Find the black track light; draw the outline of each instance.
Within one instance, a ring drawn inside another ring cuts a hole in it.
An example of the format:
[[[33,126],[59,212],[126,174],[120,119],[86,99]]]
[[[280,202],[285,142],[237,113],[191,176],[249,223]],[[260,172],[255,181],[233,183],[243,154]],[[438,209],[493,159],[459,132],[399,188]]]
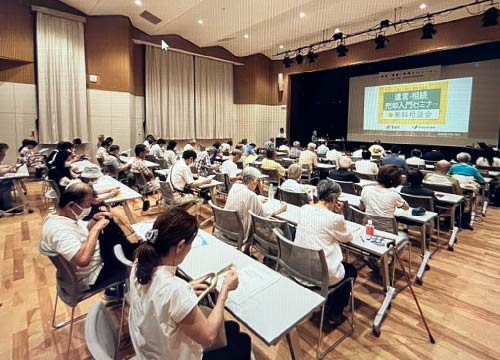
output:
[[[380,23],[380,27],[381,29],[389,27],[391,23],[390,20],[386,19],[384,21],[383,19]]]
[[[286,68],[290,68],[292,63],[293,63],[293,60],[291,60],[288,54],[284,57],[283,61],[282,61],[285,67]]]
[[[344,57],[346,56],[348,51],[349,51],[347,47],[342,43],[341,43],[337,46],[336,50],[338,57]]]
[[[381,34],[379,34],[375,39],[376,49],[381,49],[385,48],[385,43],[389,41],[387,37],[385,35]]]
[[[339,31],[340,32],[335,32],[333,35],[333,39],[334,41],[338,40],[342,40],[343,38],[343,33]]]
[[[433,37],[437,32],[435,29],[434,24],[431,23],[431,22],[427,22],[422,28],[422,32],[421,39],[432,39]]]
[[[295,60],[295,61],[297,64],[298,65],[302,64],[304,59],[304,57],[300,52],[296,55]]]
[[[319,56],[315,53],[314,53],[312,49],[310,49],[306,56],[308,61],[308,63],[314,63],[315,61],[318,57]]]
[[[499,11],[500,10],[494,7],[491,7],[483,13],[482,22],[482,26],[485,27],[493,26],[498,25],[498,21],[497,20]]]

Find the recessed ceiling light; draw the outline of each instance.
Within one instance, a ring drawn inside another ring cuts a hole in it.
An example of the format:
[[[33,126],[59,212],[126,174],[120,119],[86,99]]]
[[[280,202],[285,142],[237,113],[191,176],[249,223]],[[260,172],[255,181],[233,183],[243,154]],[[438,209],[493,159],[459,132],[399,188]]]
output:
[[[419,7],[422,11],[423,10],[426,9],[427,5],[426,3],[421,3]]]
[[[283,45],[279,45],[279,49],[283,49],[285,47]]]
[[[135,0],[134,2],[137,6],[141,6],[142,5],[142,1],[140,0]]]
[[[301,18],[305,17],[305,13],[304,12],[300,12],[299,15]]]
[[[196,22],[201,25],[205,22],[201,19]]]
[[[249,38],[249,35],[248,34],[244,34],[244,38],[247,39]]]

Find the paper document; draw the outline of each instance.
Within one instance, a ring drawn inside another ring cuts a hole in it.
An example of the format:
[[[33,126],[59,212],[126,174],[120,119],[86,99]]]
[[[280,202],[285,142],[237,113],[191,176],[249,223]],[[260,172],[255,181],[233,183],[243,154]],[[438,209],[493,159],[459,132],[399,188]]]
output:
[[[240,305],[260,292],[273,284],[280,279],[280,275],[277,273],[257,264],[253,264],[237,270],[239,280],[239,284],[237,289],[229,293],[229,300],[238,305]],[[217,289],[221,289],[225,276],[226,275],[220,275],[218,279]]]
[[[137,235],[141,237],[143,239],[145,239],[145,235],[147,232],[153,228],[154,220],[151,221],[143,222],[136,223],[131,225],[131,226]]]

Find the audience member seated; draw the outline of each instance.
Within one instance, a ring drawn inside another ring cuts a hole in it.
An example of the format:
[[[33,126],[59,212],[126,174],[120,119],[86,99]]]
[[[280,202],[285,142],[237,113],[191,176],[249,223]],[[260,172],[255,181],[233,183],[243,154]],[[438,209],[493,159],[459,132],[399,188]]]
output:
[[[106,162],[108,155],[108,150],[109,148],[112,144],[113,143],[108,140],[110,139],[105,139],[101,144],[96,153],[96,158],[99,164],[102,165]]]
[[[318,158],[315,152],[316,146],[315,144],[311,142],[307,145],[307,149],[303,151],[301,151],[299,159],[299,165],[303,166],[307,166],[310,170],[314,170],[317,166],[318,162]]]
[[[168,141],[167,150],[165,153],[164,157],[166,161],[168,167],[170,167],[174,164],[176,163],[177,159],[176,148],[177,142],[172,140]]]
[[[494,167],[500,167],[500,158],[496,157],[493,157],[492,163],[491,166]]]
[[[290,152],[289,154],[290,158],[295,158],[293,159],[299,158],[302,150],[301,151],[301,146],[299,141],[295,141],[293,142],[293,146],[290,150]]]
[[[361,145],[359,149],[355,150],[352,154],[352,157],[356,158],[360,158],[362,157],[362,153],[363,151],[367,151],[367,146],[365,145]],[[371,156],[371,153],[370,154]]]
[[[262,162],[261,168],[267,170],[277,170],[278,173],[280,177],[284,177],[286,172],[285,169],[279,162],[275,161],[276,155],[275,151],[271,149],[266,151],[266,157]]]
[[[75,137],[72,141],[73,145],[82,145],[82,141],[81,138],[76,137],[76,139]]]
[[[284,128],[280,128],[279,132],[276,137],[277,138],[286,138],[286,134],[285,133]]]
[[[240,161],[242,155],[241,151],[237,150],[233,150],[230,157],[225,161],[222,164],[220,168],[220,172],[223,174],[227,174],[232,182],[239,178],[240,169],[238,169],[236,162]]]
[[[131,260],[134,251],[138,245],[131,243],[126,239],[134,232],[126,235],[113,219],[112,213],[106,212],[100,212],[94,215],[90,221],[86,222],[82,221],[90,212],[95,196],[91,186],[82,182],[70,185],[62,195],[58,204],[57,213],[48,215],[45,219],[42,228],[40,246],[44,252],[57,253],[66,259],[72,266],[78,282],[84,288],[99,288],[113,281],[126,280],[126,268],[115,258],[113,247],[117,244],[121,244],[126,256]]]
[[[61,193],[62,194],[70,182],[72,180],[78,177],[71,169],[71,161],[72,153],[63,150],[58,152],[56,156],[48,173],[48,179],[55,181],[58,186]]]
[[[147,192],[158,190],[160,187],[159,182],[155,179],[152,171],[148,168],[146,164],[145,159],[149,152],[148,148],[143,144],[137,144],[134,149],[135,155],[135,159],[132,164],[131,168],[131,172],[135,173],[139,173],[143,175],[147,183]]]
[[[349,182],[358,183],[360,182],[359,178],[351,171],[352,165],[352,160],[346,156],[342,156],[339,160],[339,165],[338,169],[330,171],[328,177],[334,180]]]
[[[319,157],[323,157],[326,156],[326,155],[329,150],[329,149],[323,140],[318,147],[316,151],[316,152]]]
[[[422,152],[418,149],[413,149],[411,152],[411,157],[406,160],[407,165],[418,166],[425,166],[425,160],[422,159]]]
[[[211,167],[210,158],[213,152],[213,148],[212,147],[208,147],[208,148],[198,153],[194,164],[199,174],[202,170]]]
[[[317,132],[317,130],[313,130],[311,137],[311,142],[315,143],[317,142],[319,138]]]
[[[400,149],[398,145],[393,145],[391,148],[391,154],[386,155],[381,161],[382,165],[395,165],[400,168],[406,173],[408,171],[408,167],[406,162],[404,158],[399,157],[400,153]]]
[[[302,169],[300,165],[296,164],[292,164],[288,169],[288,179],[283,182],[280,186],[281,189],[293,192],[302,193],[307,193],[310,201],[313,199],[313,188],[307,185],[299,183],[302,175]]]
[[[222,143],[220,149],[223,154],[226,153],[230,153],[232,149],[233,145],[233,141],[231,140],[230,140],[226,143]]]
[[[404,210],[410,209],[408,205],[395,188],[401,184],[403,174],[401,169],[395,165],[385,165],[380,167],[377,177],[378,185],[369,186],[365,186],[361,192],[359,209],[370,215],[389,217],[393,217],[396,208],[401,208]]]
[[[274,148],[274,138],[270,138],[270,139],[265,142],[264,141],[263,147],[267,150],[273,150]]]
[[[435,161],[433,162],[439,161],[445,159],[444,155],[438,150],[435,149],[431,149],[433,150],[427,152],[423,155],[423,159],[426,161]]]
[[[287,156],[291,155],[290,154],[290,147],[288,145],[288,140],[286,139],[284,139],[281,146],[277,149],[282,152],[286,152]]]
[[[370,152],[366,150],[361,153],[362,160],[357,161],[355,164],[356,172],[363,174],[372,175],[376,175],[378,172],[378,168],[377,164],[371,161],[371,154]]]
[[[220,159],[222,158],[222,154],[220,151],[220,147],[221,145],[219,141],[216,141],[212,146],[213,151],[212,155],[210,159],[211,164],[214,164],[216,159]]]
[[[249,166],[244,169],[242,173],[242,183],[237,183],[233,184],[228,194],[227,200],[224,208],[227,210],[237,211],[242,221],[243,226],[246,232],[246,238],[249,236],[251,222],[250,219],[249,210],[259,216],[267,217],[276,215],[286,210],[287,206],[284,202],[279,208],[273,212],[266,211],[257,195],[255,191],[258,185],[261,173],[258,169]]]
[[[191,150],[196,152],[196,139],[191,139],[184,147],[183,151]]]
[[[343,153],[339,151],[340,149],[339,145],[338,144],[334,144],[330,147],[332,148],[326,153],[326,159],[330,161],[335,165],[338,166],[338,161],[343,155]]]
[[[236,271],[232,269],[226,273],[214,307],[207,318],[199,308],[197,297],[207,288],[206,284],[191,285],[176,275],[177,269],[188,254],[198,231],[196,217],[189,215],[184,209],[172,208],[156,219],[152,229],[146,235],[146,241],[141,244],[135,254],[136,260],[130,274],[130,311],[129,321],[130,335],[136,356],[139,360],[156,359],[250,359],[251,347],[251,340],[248,335],[240,332],[238,323],[231,321],[224,321],[224,308],[229,292],[238,288],[238,277]],[[203,353],[204,349],[209,348],[217,337],[221,326],[225,328],[227,347]]]
[[[456,155],[458,163],[452,165],[450,171],[450,175],[457,175],[473,177],[475,181],[480,183],[484,183],[484,178],[474,166],[470,165],[471,157],[468,153],[462,152]]]
[[[373,157],[374,156],[384,156],[385,152],[385,150],[381,145],[381,144],[380,140],[375,140],[373,144],[368,148],[368,151],[370,151]]]
[[[246,166],[254,162],[258,157],[258,156],[255,151],[256,145],[252,143],[251,145],[250,143],[250,151],[245,157],[243,162],[244,166]]]
[[[484,157],[481,156],[477,158],[476,162],[476,166],[481,166],[483,167],[490,166],[488,159]]]
[[[104,134],[100,134],[99,136],[98,134],[98,140],[96,146],[97,150],[101,145],[102,143],[105,139],[105,138]]]
[[[150,155],[151,155],[158,159],[159,158],[164,158],[165,153],[166,141],[166,140],[161,138],[157,140],[157,142],[153,145],[151,146]]]
[[[198,190],[199,186],[212,182],[209,178],[194,180],[190,167],[194,162],[197,156],[196,152],[191,150],[183,151],[182,157],[171,168],[167,180],[172,187],[173,192],[173,200],[177,203],[182,203],[197,199],[201,199],[192,192]]]
[[[401,188],[400,192],[405,194],[421,196],[434,196],[434,191],[433,191],[422,186],[423,178],[424,180],[424,175],[421,171],[417,170],[410,170],[407,175],[406,184]]]
[[[19,149],[19,153],[20,161],[25,164],[29,167],[35,167],[37,168],[43,166],[43,162],[40,156],[37,156],[33,150],[38,144],[37,140],[29,139],[23,139],[22,145]]]
[[[155,137],[151,134],[150,134],[148,135],[147,135],[143,144],[145,145],[148,150],[151,150],[151,148],[154,144],[156,141]]]
[[[462,191],[458,180],[448,175],[451,165],[447,160],[439,160],[435,165],[435,172],[426,174],[423,183],[452,186],[455,194],[461,195]]]
[[[70,153],[71,154],[73,153],[74,147],[73,143],[65,141],[61,141],[57,143],[57,145],[56,149],[51,152],[48,156],[46,160],[46,164],[49,169],[53,166],[53,163],[57,154],[61,151],[65,151]],[[78,157],[74,157],[71,161],[73,162],[78,160],[79,158]]]
[[[317,186],[317,194],[319,201],[315,204],[305,205],[300,208],[300,214],[294,242],[296,245],[314,250],[323,250],[328,264],[329,285],[334,285],[346,278],[351,277],[356,278],[357,272],[354,266],[343,261],[342,251],[339,243],[346,243],[352,241],[352,236],[347,228],[343,213],[343,203],[338,200],[341,193],[340,185],[327,180],[321,180]],[[342,314],[349,301],[351,286],[348,282],[329,296],[326,304],[324,325],[328,331],[342,323],[347,318]],[[320,314],[316,313],[312,317],[319,322]]]
[[[9,180],[0,180],[0,210],[5,211],[11,209],[14,205],[13,199],[11,194],[12,188],[12,182]],[[0,178],[10,173],[15,173],[17,169],[16,165],[3,165],[2,163],[5,158],[6,153],[9,148],[8,144],[4,143],[0,143]],[[8,212],[14,214],[22,213],[24,211],[20,209],[13,209]]]
[[[104,163],[104,165],[111,165],[115,170],[118,174],[118,179],[126,178],[133,164],[130,163],[122,164],[119,158],[120,151],[120,147],[117,145],[111,145],[108,150],[108,155],[107,159]]]

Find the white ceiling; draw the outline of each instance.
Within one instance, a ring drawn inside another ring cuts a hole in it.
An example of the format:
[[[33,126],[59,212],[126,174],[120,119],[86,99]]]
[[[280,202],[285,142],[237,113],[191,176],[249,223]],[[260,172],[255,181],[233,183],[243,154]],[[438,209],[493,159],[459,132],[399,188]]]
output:
[[[237,56],[244,56],[257,53],[262,53],[269,56],[281,51],[279,46],[283,45],[285,49],[296,48],[331,36],[335,28],[339,27],[345,33],[355,32],[374,26],[384,19],[394,20],[394,8],[400,8],[398,17],[409,18],[425,13],[438,11],[454,6],[471,2],[470,0],[307,0],[142,0],[142,6],[135,5],[134,0],[61,0],[89,15],[123,15],[129,17],[136,27],[151,35],[177,34],[201,47],[221,45]],[[470,16],[486,9],[489,5],[474,5],[468,11],[462,10],[433,19],[434,23],[445,22]],[[138,16],[145,9],[163,20],[159,24],[153,25]],[[347,43],[366,41],[368,36],[357,36]],[[429,6],[422,11],[419,6],[423,1]],[[423,23],[415,23],[414,27],[420,27]],[[305,12],[304,18],[299,16],[300,12]],[[401,31],[413,29],[405,26]],[[198,24],[198,20],[203,20],[203,25]]]

